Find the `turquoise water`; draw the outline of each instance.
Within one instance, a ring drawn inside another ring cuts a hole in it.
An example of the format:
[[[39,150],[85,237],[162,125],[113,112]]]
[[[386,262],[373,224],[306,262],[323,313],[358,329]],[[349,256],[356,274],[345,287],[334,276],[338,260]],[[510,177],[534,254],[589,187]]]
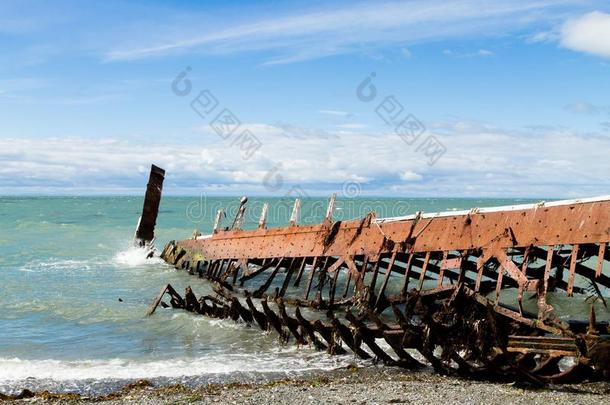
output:
[[[190,284],[197,296],[211,292],[204,281],[175,270],[158,259],[146,260],[140,251],[129,248],[142,204],[142,198],[128,197],[85,198],[81,197],[34,198],[0,197],[0,392],[15,392],[24,387],[59,391],[104,392],[135,378],[150,378],[165,382],[198,382],[236,380],[257,380],[343,366],[356,361],[352,356],[328,356],[306,348],[282,347],[276,336],[229,321],[212,320],[181,311],[160,309],[151,317],[145,317],[147,308],[162,286],[169,282],[180,292]],[[168,240],[189,238],[196,227],[203,233],[210,233],[216,209],[223,207],[228,208],[227,226],[238,205],[238,198],[163,197],[157,227],[157,247],[162,248]],[[420,210],[429,212],[528,202],[523,200],[424,199],[338,199],[335,218],[345,219],[360,217],[373,209],[382,217],[410,214]],[[270,199],[268,225],[275,226],[287,224],[292,206],[292,199]],[[301,212],[302,222],[319,222],[326,211],[326,199],[305,199]],[[263,199],[251,199],[245,227],[255,227]]]

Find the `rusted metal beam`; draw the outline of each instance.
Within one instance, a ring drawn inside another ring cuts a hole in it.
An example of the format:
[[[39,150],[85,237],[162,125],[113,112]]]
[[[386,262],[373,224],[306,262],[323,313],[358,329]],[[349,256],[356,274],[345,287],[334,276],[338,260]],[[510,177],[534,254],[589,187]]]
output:
[[[396,257],[397,252],[394,252],[391,257],[386,269],[386,273],[381,287],[378,294],[377,295],[377,300],[375,304],[375,308],[379,308],[382,298],[385,297],[385,290],[386,290],[391,273]]]
[[[265,229],[266,225],[267,214],[268,210],[268,203],[264,203],[262,209],[259,220],[258,224],[258,228],[261,229]]]
[[[225,214],[224,210],[220,209],[217,212],[214,223],[213,228],[213,233],[215,233],[219,231],[220,229],[222,220],[225,218]]]
[[[290,219],[290,226],[296,226],[298,222],[299,216],[300,214],[301,200],[297,198],[295,200],[293,208]]]
[[[598,258],[597,263],[595,275],[596,278],[599,278],[602,273],[605,255],[606,249],[606,243],[600,243],[599,246]]]
[[[538,246],[564,244],[610,242],[610,235],[603,228],[601,224],[610,222],[610,201],[605,200],[534,208],[515,209],[507,211],[496,210],[471,214],[451,214],[418,220],[413,229],[411,251],[418,252],[471,249],[486,246],[492,243],[498,248]],[[180,242],[181,246],[201,252],[205,257],[228,256],[235,258],[255,257],[260,254],[260,247],[265,246],[266,257],[333,256],[338,256],[366,254],[373,256],[382,252],[397,251],[407,246],[402,244],[409,233],[416,218],[407,217],[396,219],[383,219],[373,220],[352,244],[354,232],[361,226],[359,220],[341,222],[331,246],[323,246],[318,237],[328,229],[323,225],[308,225],[270,229],[261,229],[245,231],[233,230],[218,232],[210,239]],[[382,247],[385,234],[395,243],[388,250],[388,245]],[[297,238],[300,243],[292,243]],[[499,230],[497,224],[503,224]]]
[[[431,252],[427,250],[425,257],[421,272],[420,273],[419,283],[418,286],[418,290],[420,290],[420,292],[423,287],[423,284],[425,279],[427,268],[430,261]]]
[[[318,257],[315,257],[312,264],[310,273],[306,289],[304,295],[304,299],[306,300],[308,299],[312,284],[318,261]],[[327,261],[328,259],[329,258],[324,259]],[[323,265],[326,266],[326,264]]]
[[[569,272],[569,277],[568,281],[567,292],[568,296],[573,296],[574,278],[575,278],[576,270],[577,258],[578,260],[579,244],[574,244],[572,249],[570,265]]]
[[[529,353],[536,353],[550,355],[551,357],[562,356],[576,356],[579,352],[574,338],[560,337],[532,336],[509,336],[507,348],[508,352]]]
[[[405,295],[408,289],[409,279],[411,275],[411,269],[412,265],[413,253],[409,253],[408,255],[408,259],[406,265],[404,274],[403,285],[401,289],[401,296]]]

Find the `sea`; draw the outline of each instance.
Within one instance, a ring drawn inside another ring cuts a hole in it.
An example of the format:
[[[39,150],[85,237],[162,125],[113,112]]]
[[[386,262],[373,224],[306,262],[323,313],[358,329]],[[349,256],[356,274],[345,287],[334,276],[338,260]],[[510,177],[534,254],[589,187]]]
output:
[[[180,383],[190,385],[219,382],[255,382],[288,377],[296,377],[359,363],[353,355],[330,356],[307,347],[283,345],[274,333],[262,333],[259,329],[229,320],[215,320],[179,310],[159,308],[152,317],[146,316],[147,309],[163,285],[170,283],[179,291],[190,285],[197,296],[212,293],[206,281],[170,267],[157,257],[146,259],[146,253],[132,246],[134,230],[142,209],[143,197],[0,197],[0,393],[13,394],[25,389],[98,395],[110,392],[138,379],[148,379],[159,385]],[[221,208],[227,213],[222,226],[231,226],[239,205],[239,197],[163,197],[157,223],[155,244],[159,252],[169,240],[190,238],[195,230],[204,234],[211,233],[216,212]],[[486,199],[420,198],[416,199],[340,197],[335,206],[335,219],[359,218],[374,210],[379,218],[412,214],[419,211],[432,212],[532,202],[524,199]],[[287,225],[295,201],[291,198],[251,198],[247,205],[244,229],[257,226],[263,203],[269,203],[267,222],[268,227]],[[298,222],[313,223],[321,221],[326,211],[327,198],[304,198]]]

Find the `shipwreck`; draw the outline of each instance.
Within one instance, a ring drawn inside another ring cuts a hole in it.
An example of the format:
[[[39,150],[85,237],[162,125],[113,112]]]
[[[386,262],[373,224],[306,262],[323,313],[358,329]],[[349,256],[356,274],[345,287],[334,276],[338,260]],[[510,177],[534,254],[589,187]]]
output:
[[[436,372],[485,379],[527,382],[531,384],[568,383],[609,379],[610,373],[610,339],[608,322],[596,320],[595,306],[606,311],[606,295],[609,284],[607,243],[610,239],[610,196],[585,199],[435,213],[424,213],[392,218],[377,218],[373,211],[359,220],[334,221],[335,194],[329,200],[324,221],[315,225],[299,225],[300,199],[295,200],[290,222],[281,228],[266,227],[267,204],[263,207],[257,229],[241,229],[248,202],[243,197],[238,213],[229,226],[223,226],[224,212],[218,210],[212,234],[202,236],[196,231],[190,239],[168,242],[160,256],[172,266],[212,283],[216,295],[197,297],[189,286],[182,296],[168,284],[164,286],[148,311],[151,315],[167,295],[172,306],[210,317],[229,319],[276,332],[283,342],[309,345],[332,355],[349,354],[407,368],[432,367]],[[147,245],[152,242],[163,177],[159,168],[153,169],[138,233],[138,244]],[[580,310],[572,311],[553,307],[560,297],[571,298]]]

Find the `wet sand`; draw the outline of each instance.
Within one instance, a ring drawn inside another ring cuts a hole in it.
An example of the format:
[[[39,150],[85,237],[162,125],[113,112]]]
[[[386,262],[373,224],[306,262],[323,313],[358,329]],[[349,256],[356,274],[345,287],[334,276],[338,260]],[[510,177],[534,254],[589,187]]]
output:
[[[536,404],[565,403],[593,404],[610,403],[610,383],[595,383],[549,387],[544,389],[525,388],[512,384],[483,382],[442,376],[428,372],[416,372],[384,367],[367,367],[346,369],[320,374],[304,380],[287,379],[258,384],[215,384],[192,387],[179,386],[155,387],[145,380],[127,386],[120,391],[103,397],[89,398],[70,394],[54,395],[47,392],[33,394],[25,393],[26,398],[17,401],[29,403],[73,403],[82,404],[91,403],[118,404],[122,403],[147,404],[172,403],[176,404],[199,403],[242,404],[261,404],[266,403],[299,405],[325,403],[331,404],[348,403],[364,404],[411,403],[424,404],[455,403],[478,404]]]

